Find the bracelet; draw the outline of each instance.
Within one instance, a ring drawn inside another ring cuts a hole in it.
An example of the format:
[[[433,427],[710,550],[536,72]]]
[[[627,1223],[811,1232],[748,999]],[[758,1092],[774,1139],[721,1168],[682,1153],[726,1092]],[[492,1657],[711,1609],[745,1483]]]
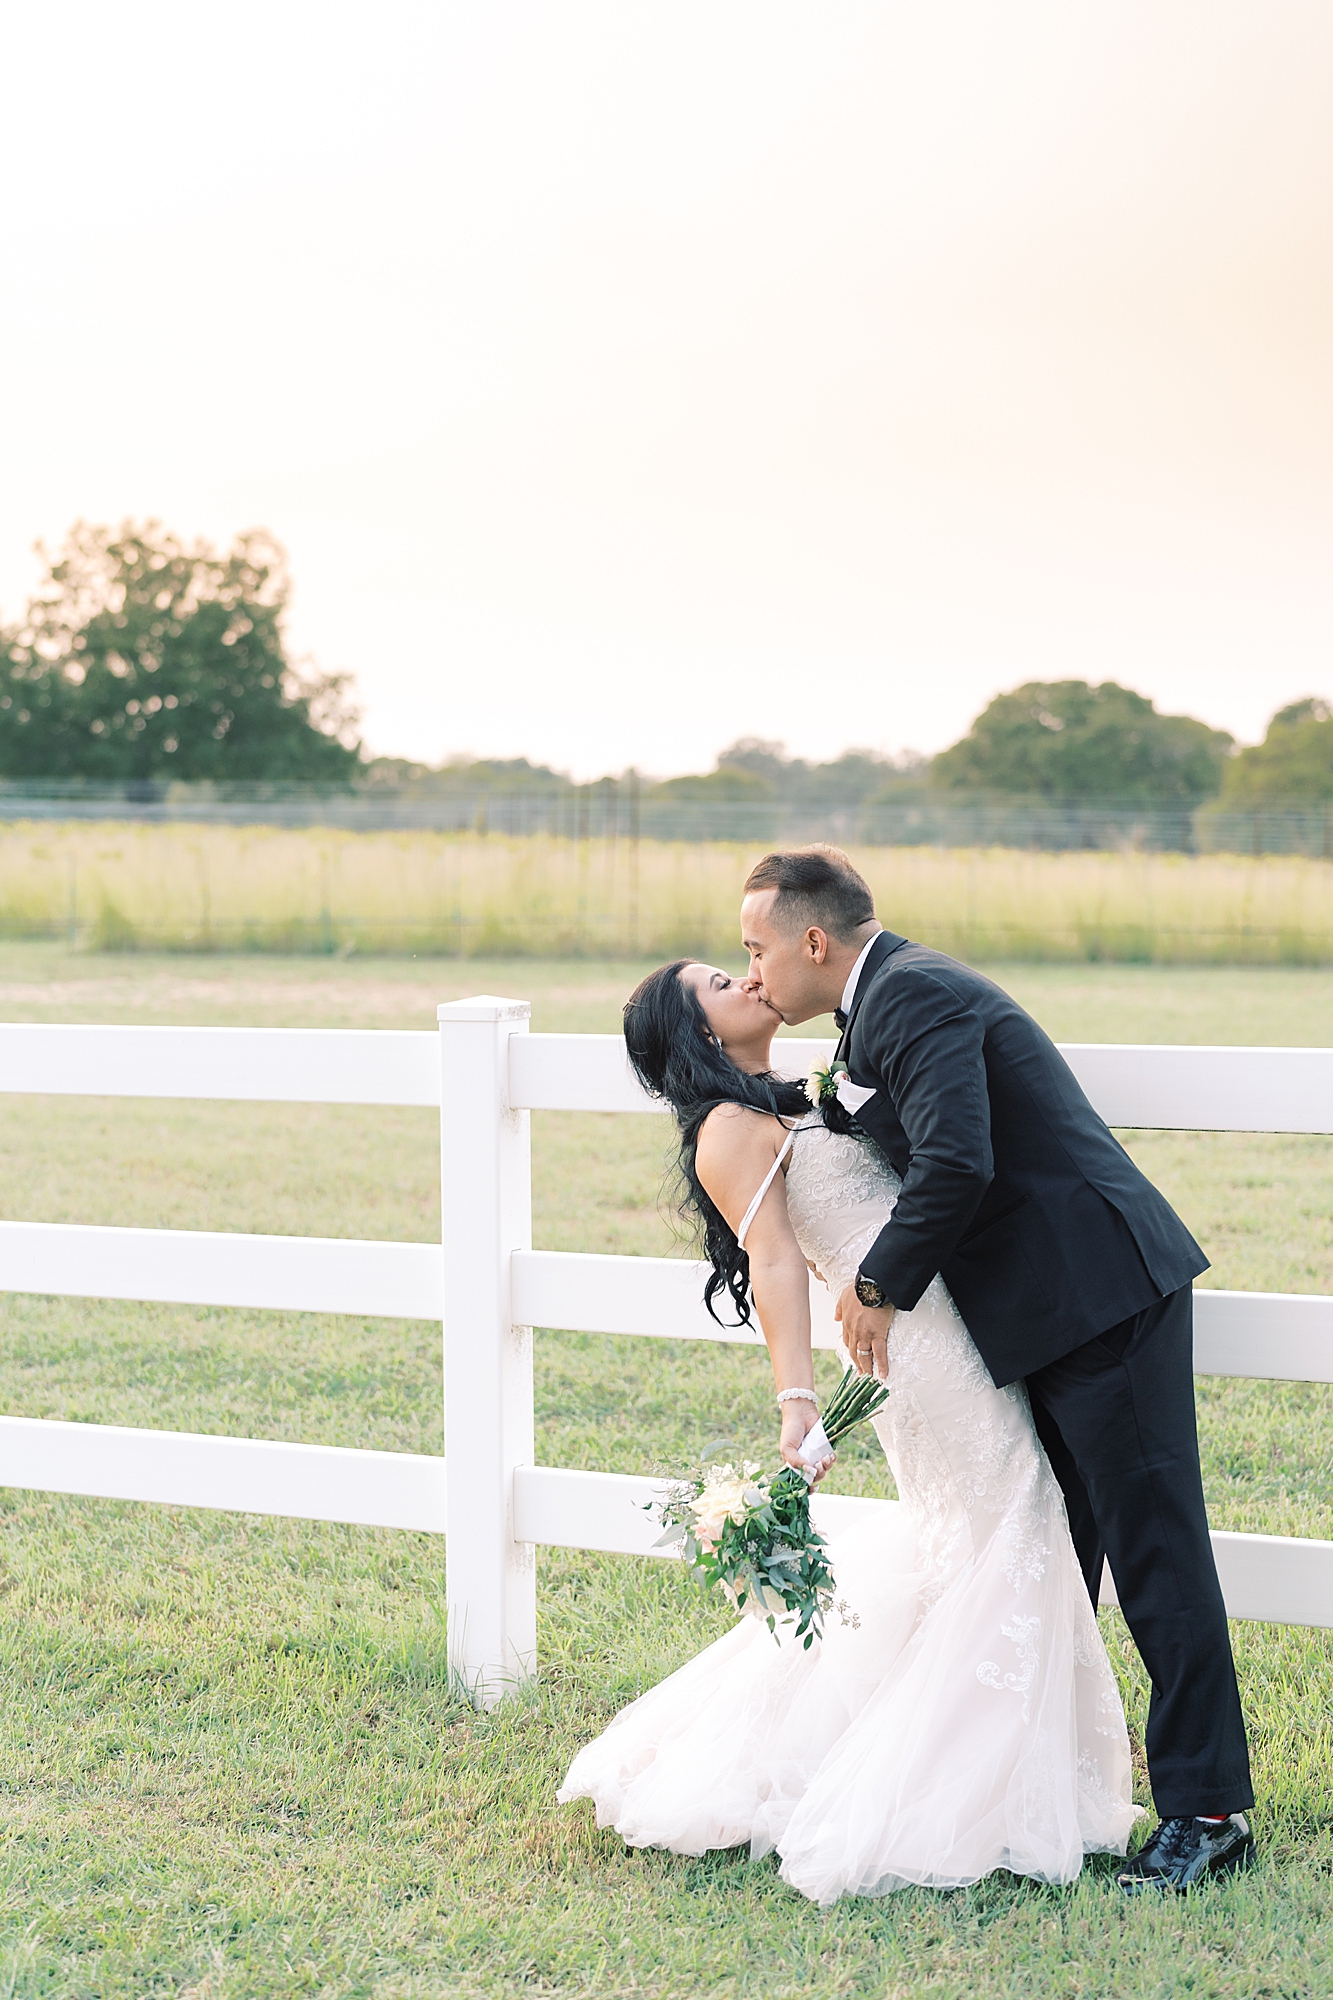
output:
[[[780,1406],[791,1400],[807,1400],[817,1406],[818,1402],[817,1394],[813,1389],[801,1387],[792,1387],[777,1393],[776,1400]]]

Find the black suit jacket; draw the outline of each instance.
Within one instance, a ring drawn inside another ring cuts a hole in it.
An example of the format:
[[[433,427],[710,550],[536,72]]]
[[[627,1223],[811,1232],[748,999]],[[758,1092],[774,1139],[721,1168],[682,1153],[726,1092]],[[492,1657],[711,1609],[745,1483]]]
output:
[[[902,1310],[914,1307],[937,1272],[942,1275],[996,1384],[1002,1386],[1043,1366],[1192,1281],[1209,1262],[1165,1199],[1141,1173],[1095,1111],[1052,1042],[1024,1009],[992,982],[938,952],[883,931],[867,958],[838,1051],[855,1083],[875,1090],[855,1117],[902,1177],[902,1189],[892,1217],[860,1265]]]

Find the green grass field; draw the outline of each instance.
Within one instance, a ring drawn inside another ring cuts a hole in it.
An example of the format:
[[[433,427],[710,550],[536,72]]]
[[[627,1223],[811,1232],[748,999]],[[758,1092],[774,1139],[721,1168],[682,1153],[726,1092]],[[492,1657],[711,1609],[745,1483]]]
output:
[[[672,1566],[554,1551],[540,1557],[541,1683],[487,1718],[453,1700],[445,1671],[442,1546],[432,1537],[0,1491],[1,1996],[268,2000],[268,1996],[773,1996],[1302,1996],[1332,1993],[1333,1754],[1328,1635],[1252,1625],[1234,1628],[1255,1750],[1262,1863],[1248,1879],[1164,1908],[1122,1904],[1097,1862],[1072,1891],[1052,1893],[999,1876],[971,1891],[813,1909],[781,1885],[771,1863],[631,1854],[552,1794],[576,1743],[723,1627],[723,1619]],[[0,1212],[9,1217],[431,1239],[437,1229],[435,1120],[411,1111],[10,1098],[0,1128]],[[4,1412],[416,1450],[441,1449],[439,1334],[414,1323],[6,1298],[0,1407]],[[535,1028],[611,1030],[636,964],[85,957],[51,945],[0,945],[0,1018],[431,1027],[436,1001],[483,989],[533,998]],[[771,1390],[763,1357],[743,1349],[546,1334],[537,1345],[539,1454],[545,1462],[629,1470],[686,1459],[721,1432],[743,1449],[772,1452]],[[1209,1284],[1333,1291],[1333,1173],[1325,1140],[1142,1134],[1130,1142],[1214,1256]],[[1008,965],[994,972],[1061,1039],[1333,1044],[1333,989],[1323,973],[1301,970]],[[1206,1380],[1200,1394],[1209,1503],[1216,1525],[1333,1537],[1333,1390]],[[654,1253],[676,1247],[659,1202],[666,1126],[656,1120],[547,1114],[533,1119],[537,1242],[548,1247]],[[1121,1624],[1103,1614],[1137,1737],[1146,1693]],[[837,1489],[888,1492],[883,1466],[867,1451],[839,1460]]]

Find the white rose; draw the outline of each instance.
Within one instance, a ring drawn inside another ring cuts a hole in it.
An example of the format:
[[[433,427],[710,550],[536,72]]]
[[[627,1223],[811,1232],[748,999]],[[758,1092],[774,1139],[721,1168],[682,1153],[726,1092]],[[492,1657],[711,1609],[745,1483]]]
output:
[[[769,1497],[766,1480],[753,1477],[761,1471],[758,1463],[746,1461],[741,1475],[731,1464],[708,1469],[702,1490],[688,1505],[695,1530],[701,1541],[711,1545],[719,1539],[728,1521],[741,1525],[749,1511],[764,1504]]]
[[[724,1470],[724,1476],[710,1479],[701,1497],[706,1504],[715,1504],[734,1514],[743,1504],[743,1496],[747,1480],[728,1465]]]
[[[733,1513],[733,1508],[739,1496],[740,1483],[732,1466],[710,1469],[701,1493],[690,1503],[690,1512],[699,1538],[709,1547],[716,1542]]]
[[[804,1092],[809,1102],[814,1108],[818,1109],[821,1101],[822,1087],[825,1073],[816,1067],[807,1076],[804,1086]]]

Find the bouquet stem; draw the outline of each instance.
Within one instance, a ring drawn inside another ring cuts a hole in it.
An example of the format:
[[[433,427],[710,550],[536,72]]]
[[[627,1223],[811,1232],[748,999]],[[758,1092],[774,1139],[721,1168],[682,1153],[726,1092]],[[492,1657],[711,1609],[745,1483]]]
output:
[[[862,1375],[849,1366],[834,1392],[823,1415],[824,1428],[830,1442],[834,1446],[856,1426],[877,1414],[889,1399],[889,1389],[872,1375]]]

